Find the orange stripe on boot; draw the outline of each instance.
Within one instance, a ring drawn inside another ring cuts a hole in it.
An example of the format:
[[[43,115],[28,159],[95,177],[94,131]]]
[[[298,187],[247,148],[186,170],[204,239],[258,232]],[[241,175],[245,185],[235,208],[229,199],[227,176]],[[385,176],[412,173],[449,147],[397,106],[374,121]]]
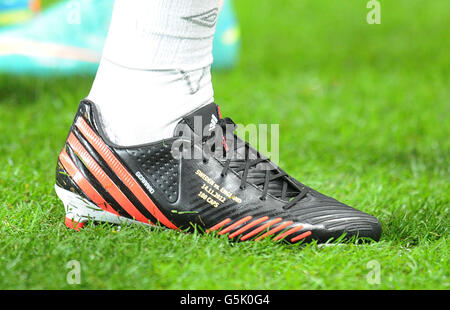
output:
[[[81,131],[84,136],[121,180],[137,198],[142,204],[156,219],[167,227],[174,229],[179,229],[171,221],[166,218],[162,212],[161,212],[135,179],[120,162],[113,153],[97,134],[93,130],[82,117],[78,117],[75,124],[77,128]]]
[[[225,234],[237,227],[241,224],[246,222],[252,219],[252,216],[248,216],[244,218],[243,219],[239,220],[233,224],[229,226],[223,230],[219,232],[219,235]]]
[[[206,231],[208,233],[212,231],[218,230],[219,229],[226,224],[232,220],[229,218],[228,218],[224,220],[215,225]]]
[[[64,168],[75,182],[91,201],[92,201],[99,207],[104,210],[119,216],[119,215],[104,199],[90,183],[79,170],[75,165],[65,150],[64,148],[59,156],[59,159]]]
[[[292,224],[294,223],[291,221],[287,221],[274,228],[270,230],[264,234],[258,237],[258,238],[254,240],[257,241],[275,233]]]
[[[229,235],[230,240],[231,239],[240,234],[246,231],[250,228],[262,222],[263,222],[270,218],[266,216],[265,216],[261,218],[253,221],[241,228],[235,232]]]
[[[310,234],[311,236],[311,231],[307,231],[307,232],[301,234],[291,239],[291,242],[295,242],[305,238],[309,236]]]
[[[282,218],[277,218],[265,224],[245,235],[241,237],[240,241],[244,241],[253,236],[273,225],[282,221]]]
[[[149,223],[149,220],[143,215],[137,209],[133,204],[122,192],[117,186],[102,169],[99,165],[85,149],[74,135],[71,132],[67,141],[77,155],[81,158],[83,162],[89,170],[105,189],[121,206],[124,209],[133,217],[137,220],[145,223]]]
[[[303,225],[302,227],[301,225],[290,229],[283,233],[277,236],[273,239],[273,241],[277,241],[297,231],[303,229]]]

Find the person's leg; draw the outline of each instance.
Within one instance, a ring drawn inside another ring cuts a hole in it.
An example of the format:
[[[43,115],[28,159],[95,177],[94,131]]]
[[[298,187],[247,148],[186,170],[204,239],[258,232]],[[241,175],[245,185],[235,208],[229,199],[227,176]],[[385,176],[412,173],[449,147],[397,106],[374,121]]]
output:
[[[169,137],[181,117],[190,111],[213,101],[213,88],[211,82],[210,68],[212,61],[212,46],[216,23],[221,5],[221,0],[156,0],[152,1],[142,0],[137,1],[117,0],[114,7],[112,19],[102,58],[89,98],[98,106],[106,132],[110,139],[119,145],[133,145]]]

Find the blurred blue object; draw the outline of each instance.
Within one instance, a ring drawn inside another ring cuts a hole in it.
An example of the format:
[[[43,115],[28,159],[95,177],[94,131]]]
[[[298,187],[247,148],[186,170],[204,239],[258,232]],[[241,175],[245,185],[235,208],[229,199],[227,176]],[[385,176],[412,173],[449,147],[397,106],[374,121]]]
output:
[[[0,0],[0,26],[4,26],[22,22],[26,21],[33,17],[34,13],[36,13],[40,8],[40,0]]]
[[[27,22],[0,28],[0,72],[15,74],[42,75],[55,75],[92,74],[96,72],[109,26],[114,0],[65,0],[45,10]],[[237,63],[240,46],[240,32],[235,12],[231,0],[226,0],[218,20],[216,34],[214,39],[213,54],[214,58],[213,69],[230,69]]]

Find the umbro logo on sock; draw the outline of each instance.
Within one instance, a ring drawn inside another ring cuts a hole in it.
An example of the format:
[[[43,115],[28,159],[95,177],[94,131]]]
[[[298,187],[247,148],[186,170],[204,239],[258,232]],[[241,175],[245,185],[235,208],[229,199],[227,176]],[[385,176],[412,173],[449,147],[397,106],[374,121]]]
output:
[[[219,11],[217,7],[206,12],[196,15],[185,17],[181,17],[184,19],[199,25],[211,28],[214,27],[217,21]]]

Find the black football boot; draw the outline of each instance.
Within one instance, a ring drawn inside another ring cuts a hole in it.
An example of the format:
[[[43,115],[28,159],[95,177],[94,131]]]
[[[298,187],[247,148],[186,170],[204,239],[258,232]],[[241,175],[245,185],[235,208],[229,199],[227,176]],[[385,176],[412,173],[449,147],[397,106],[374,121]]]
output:
[[[344,235],[346,239],[354,236],[379,240],[382,227],[376,218],[320,193],[296,180],[234,134],[235,125],[231,119],[221,117],[219,107],[213,102],[183,117],[171,138],[142,145],[122,147],[110,142],[104,133],[94,103],[84,99],[80,104],[65,145],[59,156],[57,167],[55,188],[66,209],[66,226],[78,230],[89,220],[116,223],[130,222],[162,226],[180,231],[191,230],[196,227],[205,232],[215,232],[220,235],[227,235],[230,239],[242,241],[269,238],[275,241],[282,240],[291,243],[312,241],[324,242]]]

